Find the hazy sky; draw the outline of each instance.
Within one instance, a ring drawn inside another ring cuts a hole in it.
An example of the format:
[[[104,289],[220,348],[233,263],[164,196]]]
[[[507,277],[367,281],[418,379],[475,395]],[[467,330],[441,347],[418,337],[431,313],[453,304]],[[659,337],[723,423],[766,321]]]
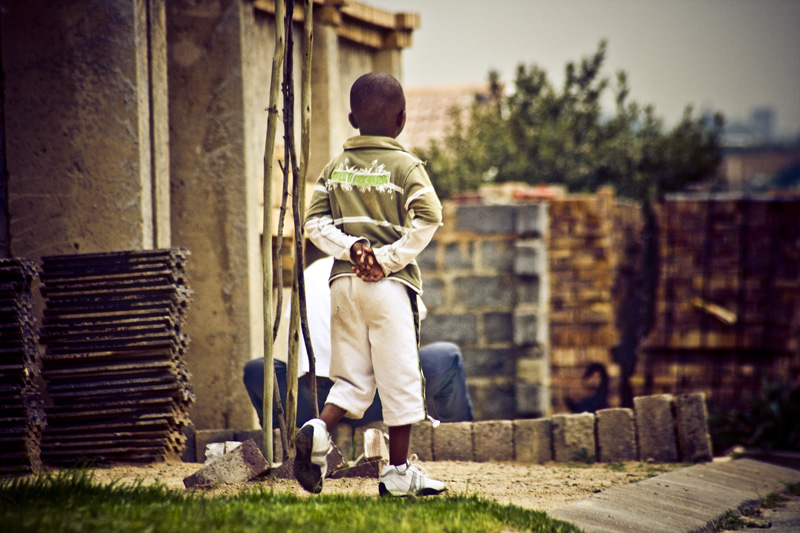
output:
[[[421,15],[421,27],[413,33],[413,46],[403,52],[405,86],[435,85],[484,81],[490,68],[498,69],[503,80],[511,83],[517,64],[536,64],[545,69],[551,82],[561,86],[566,61],[576,61],[595,52],[601,39],[608,40],[607,58],[604,73],[613,80],[616,70],[626,70],[633,100],[641,104],[654,104],[657,114],[671,124],[679,118],[687,104],[692,104],[697,112],[708,109],[722,112],[729,121],[746,120],[754,107],[769,106],[775,109],[778,134],[800,134],[800,0],[360,0],[364,3],[393,12],[415,12]]]

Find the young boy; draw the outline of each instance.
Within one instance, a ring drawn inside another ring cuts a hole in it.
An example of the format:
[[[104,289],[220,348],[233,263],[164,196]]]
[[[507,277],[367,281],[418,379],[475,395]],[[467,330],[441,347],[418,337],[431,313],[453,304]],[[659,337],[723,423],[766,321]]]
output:
[[[330,277],[331,297],[331,350],[330,377],[334,381],[319,419],[312,419],[302,426],[296,440],[295,476],[306,491],[320,493],[326,472],[326,456],[330,449],[330,431],[343,416],[361,418],[372,402],[377,388],[382,401],[384,421],[389,428],[389,463],[381,470],[379,494],[396,496],[437,494],[447,489],[442,482],[430,478],[408,460],[411,424],[426,419],[424,384],[418,356],[418,316],[415,297],[421,292],[421,275],[414,259],[426,246],[441,223],[441,205],[420,160],[409,153],[395,140],[406,123],[405,99],[400,83],[387,73],[375,72],[361,76],[351,87],[349,121],[361,134],[345,142],[344,151],[328,163],[318,179],[306,217],[305,233],[319,249],[335,258]]]

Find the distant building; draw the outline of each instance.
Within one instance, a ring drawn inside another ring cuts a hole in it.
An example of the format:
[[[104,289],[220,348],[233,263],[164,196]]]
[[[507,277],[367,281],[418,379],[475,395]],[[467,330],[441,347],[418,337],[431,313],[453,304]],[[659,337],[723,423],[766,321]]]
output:
[[[723,145],[729,147],[738,147],[761,146],[775,143],[777,139],[775,132],[775,112],[773,108],[764,106],[752,109],[748,120],[734,120],[725,125],[723,136]]]
[[[449,132],[452,125],[452,108],[459,107],[462,124],[467,125],[471,114],[471,107],[478,97],[488,98],[489,88],[487,83],[420,87],[409,87],[405,89],[407,105],[407,119],[405,129],[398,139],[407,149],[422,148],[427,148],[431,141],[442,141]]]
[[[789,171],[793,167],[800,166],[800,148],[792,148],[753,147],[749,148],[729,149],[724,152],[722,161],[720,165],[720,174],[730,190],[737,191],[768,188],[776,177],[783,172]]]

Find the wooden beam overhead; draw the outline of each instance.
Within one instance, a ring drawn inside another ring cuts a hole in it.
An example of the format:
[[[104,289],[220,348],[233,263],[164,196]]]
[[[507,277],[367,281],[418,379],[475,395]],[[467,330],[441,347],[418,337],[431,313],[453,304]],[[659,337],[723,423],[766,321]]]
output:
[[[338,35],[343,38],[376,49],[386,49],[409,48],[412,43],[412,32],[420,27],[420,15],[415,13],[393,13],[356,2],[346,2],[342,0],[314,0],[315,8],[320,10],[320,17],[315,19],[319,22],[337,27]],[[275,15],[275,0],[254,0],[253,4],[255,9]],[[304,19],[302,7],[298,5],[294,11],[293,21],[300,22]]]

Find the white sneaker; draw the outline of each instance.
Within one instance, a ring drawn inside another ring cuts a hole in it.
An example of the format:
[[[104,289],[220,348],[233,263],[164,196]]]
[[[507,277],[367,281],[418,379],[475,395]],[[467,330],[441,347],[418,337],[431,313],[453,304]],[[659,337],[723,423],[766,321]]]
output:
[[[422,496],[435,495],[447,490],[446,486],[440,481],[430,478],[420,466],[416,464],[417,456],[412,454],[410,461],[406,461],[405,465],[396,466],[390,465],[384,466],[380,474],[379,492],[381,496]]]
[[[327,430],[325,422],[320,419],[312,419],[305,423],[297,434],[296,441],[296,456],[294,462],[294,476],[305,490],[314,493],[321,492],[324,479],[327,473],[327,456],[332,448],[330,435]]]

